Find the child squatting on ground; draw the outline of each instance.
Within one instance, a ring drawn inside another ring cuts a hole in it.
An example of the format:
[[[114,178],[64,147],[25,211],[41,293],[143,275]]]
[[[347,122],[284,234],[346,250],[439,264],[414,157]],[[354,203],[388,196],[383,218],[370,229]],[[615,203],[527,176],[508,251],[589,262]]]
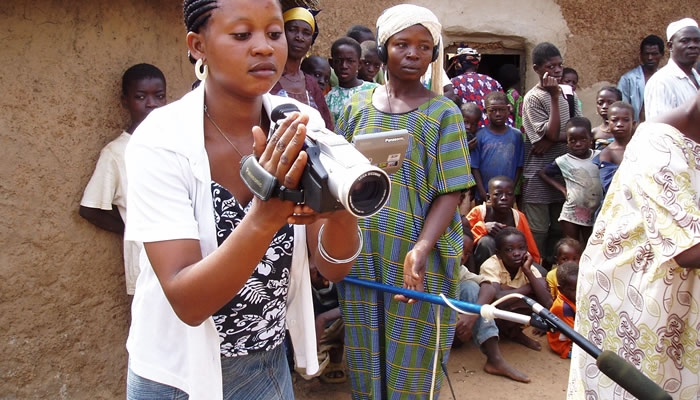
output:
[[[541,263],[541,258],[526,218],[523,213],[513,208],[515,200],[513,180],[505,176],[496,176],[489,181],[489,203],[480,205],[471,209],[467,216],[473,237],[474,246],[474,261],[477,272],[483,262],[496,253],[496,247],[495,236],[503,229],[510,226],[518,229],[525,235],[529,251],[535,263]]]
[[[576,303],[575,305],[578,270],[578,262],[568,261],[558,267],[556,274],[558,283],[558,295],[551,306],[550,311],[573,329],[576,310]],[[547,332],[548,341],[551,349],[563,358],[571,358],[572,340],[560,332]]]
[[[533,258],[528,251],[525,235],[517,229],[512,227],[505,227],[495,236],[497,253],[481,265],[480,274],[491,283],[495,291],[495,298],[498,299],[512,293],[518,293],[533,298],[544,307],[551,308],[552,300],[544,279],[538,269],[533,266]],[[497,320],[497,325],[503,336],[534,350],[541,350],[540,343],[524,334],[522,325],[513,322],[502,320]],[[508,299],[498,307],[505,310],[529,315],[532,311],[521,299]]]
[[[563,238],[558,241],[555,247],[556,263],[547,274],[546,277],[547,284],[553,299],[556,299],[559,293],[558,287],[557,272],[558,266],[570,261],[578,263],[583,252],[583,248],[580,242],[572,238]]]
[[[457,322],[453,347],[458,347],[472,339],[482,352],[488,357],[483,369],[487,373],[504,376],[517,381],[528,383],[530,379],[524,374],[512,367],[502,356],[498,342],[498,329],[494,320],[486,321],[478,315],[466,314],[459,314]],[[473,239],[471,227],[469,222],[463,215],[462,219],[463,239],[464,237],[462,264],[460,271],[459,298],[462,301],[484,305],[492,302],[495,294],[494,288],[485,278],[470,271],[466,265],[473,264]]]

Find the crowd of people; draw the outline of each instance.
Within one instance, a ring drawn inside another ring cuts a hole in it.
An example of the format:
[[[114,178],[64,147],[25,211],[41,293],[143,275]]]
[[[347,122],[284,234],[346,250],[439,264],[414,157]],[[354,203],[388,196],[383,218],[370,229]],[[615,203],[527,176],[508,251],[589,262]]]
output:
[[[291,371],[332,384],[350,380],[353,399],[437,398],[450,348],[473,340],[486,356],[484,371],[525,383],[531,379],[506,361],[498,345],[502,337],[539,351],[542,345],[518,323],[457,314],[448,308],[347,283],[346,276],[484,305],[503,298],[500,309],[530,315],[529,305],[511,295],[532,297],[601,348],[612,349],[679,400],[700,394],[698,335],[700,286],[700,213],[698,209],[700,138],[700,76],[695,68],[700,52],[700,28],[689,17],[668,25],[666,42],[652,34],[640,42],[640,66],[624,74],[617,85],[600,88],[594,104],[583,104],[576,94],[579,78],[555,45],[544,41],[533,48],[531,64],[540,80],[522,96],[518,66],[504,64],[495,78],[479,73],[480,52],[462,44],[453,56],[445,56],[439,19],[427,8],[405,4],[386,9],[377,20],[376,31],[357,25],[332,43],[328,57],[307,56],[319,33],[317,11],[300,6],[283,9],[277,0],[184,0],[188,50],[197,79],[190,93],[165,106],[166,79],[157,67],[139,63],[123,75],[122,104],[132,116],[128,129],[103,149],[80,205],[80,215],[103,229],[123,234],[127,292],[132,298],[127,399],[293,399]],[[328,128],[349,141],[359,135],[406,128],[411,136],[402,166],[391,175],[392,196],[376,215],[359,219],[345,209],[321,214],[284,196],[298,187],[308,156],[302,148],[307,129]],[[594,368],[595,361],[560,332],[547,332],[547,344],[561,358],[572,358],[569,399],[614,398],[620,389]],[[250,155],[278,189],[268,198],[251,191],[240,176],[240,163]],[[273,130],[272,108],[289,102],[300,108]],[[594,106],[603,123],[594,127],[581,111]],[[671,54],[666,66],[658,68],[667,48]]]

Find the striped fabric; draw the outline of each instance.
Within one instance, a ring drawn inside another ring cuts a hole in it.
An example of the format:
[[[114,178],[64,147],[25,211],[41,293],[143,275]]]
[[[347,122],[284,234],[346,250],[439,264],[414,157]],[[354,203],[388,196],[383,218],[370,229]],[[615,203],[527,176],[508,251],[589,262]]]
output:
[[[349,276],[401,287],[403,283],[403,260],[418,238],[431,204],[439,195],[467,189],[475,184],[470,171],[465,129],[459,109],[449,100],[441,96],[434,98],[408,113],[391,114],[378,111],[370,102],[374,89],[355,94],[337,121],[336,132],[351,140],[354,135],[405,128],[413,135],[402,168],[392,175],[392,194],[387,204],[375,217],[359,220],[364,236],[364,247]],[[346,326],[346,347],[353,399],[380,399],[382,395],[382,347],[385,353],[386,391],[388,399],[427,398],[429,394],[436,337],[435,307],[428,303],[419,302],[412,305],[394,301],[391,295],[351,285],[340,283],[339,288],[340,304]],[[451,298],[457,298],[459,277],[458,268],[462,250],[462,230],[460,217],[456,209],[448,227],[427,257],[425,285],[427,292],[434,294],[443,293]],[[455,329],[455,313],[442,308],[440,346],[441,358],[446,362]],[[439,366],[437,384],[439,389],[442,373]],[[384,327],[385,337],[380,337],[380,321]]]
[[[527,92],[523,101],[523,127],[526,135],[525,148],[525,157],[523,175],[526,183],[523,192],[523,201],[527,203],[545,204],[558,203],[563,203],[565,199],[561,193],[536,175],[542,169],[553,162],[558,157],[568,152],[565,127],[570,118],[569,105],[562,94],[559,99],[560,129],[559,142],[554,143],[550,149],[542,156],[535,156],[530,153],[533,144],[541,140],[547,129],[551,107],[551,95],[538,85]],[[582,116],[578,98],[575,93],[575,116]]]

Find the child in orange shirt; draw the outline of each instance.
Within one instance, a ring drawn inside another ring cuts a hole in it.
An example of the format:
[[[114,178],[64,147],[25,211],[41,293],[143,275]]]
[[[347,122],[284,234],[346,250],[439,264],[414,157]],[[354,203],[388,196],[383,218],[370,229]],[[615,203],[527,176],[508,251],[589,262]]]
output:
[[[515,201],[515,185],[511,178],[504,176],[498,176],[493,178],[488,182],[489,204],[482,204],[472,209],[467,216],[472,228],[474,247],[474,259],[477,270],[483,262],[496,253],[495,235],[507,226],[515,227],[524,234],[527,242],[528,249],[535,263],[539,264],[541,260],[540,255],[529,226],[527,219],[523,213],[513,208]]]
[[[557,272],[558,266],[563,264],[568,261],[572,261],[578,264],[578,263],[583,252],[583,247],[580,242],[572,238],[563,238],[557,242],[554,249],[556,256],[556,263],[546,275],[546,280],[553,299],[556,299],[559,293],[558,288]]]
[[[556,273],[557,277],[559,294],[551,306],[550,311],[572,328],[574,327],[574,321],[576,310],[575,302],[578,271],[578,262],[567,261],[558,267]],[[548,341],[551,349],[563,358],[571,358],[572,340],[567,337],[561,332],[547,332]]]

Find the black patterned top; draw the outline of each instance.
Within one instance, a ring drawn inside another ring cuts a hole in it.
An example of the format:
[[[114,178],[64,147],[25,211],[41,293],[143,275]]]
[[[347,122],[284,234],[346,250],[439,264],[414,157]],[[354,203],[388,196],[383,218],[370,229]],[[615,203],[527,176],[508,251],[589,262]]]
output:
[[[220,339],[221,354],[226,357],[242,356],[258,351],[269,351],[284,342],[285,330],[286,304],[289,284],[293,245],[293,226],[287,224],[280,229],[272,240],[266,253],[244,286],[232,300],[213,315],[214,320]],[[244,209],[227,189],[212,180],[212,192],[217,230],[217,239],[219,247],[240,222],[249,209],[250,203]]]

